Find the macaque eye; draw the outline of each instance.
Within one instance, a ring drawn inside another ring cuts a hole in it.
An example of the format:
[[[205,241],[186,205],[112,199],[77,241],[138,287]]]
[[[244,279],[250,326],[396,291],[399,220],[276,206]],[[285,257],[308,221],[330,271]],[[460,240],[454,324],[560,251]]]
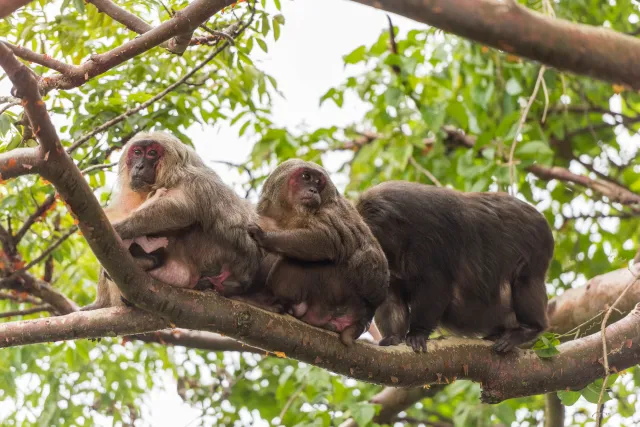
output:
[[[152,149],[148,151],[147,155],[151,157],[156,157],[157,155],[157,151]]]
[[[134,155],[139,156],[143,153],[142,152],[141,149],[136,149],[133,151]]]
[[[305,172],[302,175],[302,179],[306,181],[309,181],[311,177],[310,177],[309,173]]]

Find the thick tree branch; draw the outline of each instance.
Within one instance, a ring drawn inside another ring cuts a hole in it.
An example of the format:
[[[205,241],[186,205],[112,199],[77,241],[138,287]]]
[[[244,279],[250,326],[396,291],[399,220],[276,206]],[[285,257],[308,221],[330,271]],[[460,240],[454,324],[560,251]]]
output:
[[[551,331],[561,334],[573,333],[567,339],[591,334],[599,330],[603,312],[607,306],[611,306],[634,276],[628,268],[622,268],[590,279],[585,286],[566,290],[563,294],[552,299],[549,304],[548,311]],[[624,299],[619,302],[611,316],[611,323],[615,322],[631,311],[640,300],[640,283],[636,282],[628,291]],[[634,269],[640,268],[640,264],[635,264]]]
[[[18,148],[4,153],[0,153],[0,183],[3,181],[21,176],[39,172],[39,162],[38,148]]]
[[[30,275],[24,273],[16,277],[0,280],[0,286],[3,288],[12,289],[19,292],[26,292],[40,299],[53,307],[58,314],[68,314],[77,311],[78,307],[75,303],[45,281],[37,279]]]
[[[640,89],[640,69],[636,66],[640,61],[640,40],[605,28],[571,23],[565,20],[548,17],[525,8],[513,0],[352,0],[359,3],[396,13],[480,43],[527,58],[558,69],[626,85],[636,90]]]
[[[25,6],[33,0],[4,0],[0,2],[0,19],[8,16],[21,7]]]
[[[361,380],[394,386],[417,386],[430,383],[445,384],[456,379],[468,379],[483,383],[483,400],[494,403],[511,398],[548,392],[567,388],[580,389],[602,376],[601,353],[601,338],[599,333],[560,345],[560,354],[550,359],[540,359],[533,351],[519,350],[502,357],[491,351],[489,342],[477,340],[452,339],[430,341],[428,355],[416,354],[406,346],[392,347],[380,347],[359,341],[350,348],[346,348],[333,333],[310,326],[290,317],[266,312],[239,302],[213,295],[217,303],[206,327],[272,352],[283,352],[289,357]],[[54,340],[89,338],[146,332],[164,328],[166,324],[156,316],[133,309],[113,308],[24,322],[13,322],[0,325],[0,348]],[[610,349],[609,362],[612,369],[623,370],[638,363],[640,359],[640,305],[624,319],[609,326],[606,330]]]
[[[74,66],[55,59],[45,54],[40,54],[20,46],[13,45],[7,42],[2,42],[10,48],[15,55],[27,61],[38,64],[62,73],[72,73],[74,70]]]

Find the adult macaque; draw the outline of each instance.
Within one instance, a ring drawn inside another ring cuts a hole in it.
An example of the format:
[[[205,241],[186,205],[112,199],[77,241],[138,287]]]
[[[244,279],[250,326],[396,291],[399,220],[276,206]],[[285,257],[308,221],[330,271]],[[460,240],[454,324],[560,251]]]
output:
[[[414,183],[397,181],[380,184],[363,194],[357,208],[382,246],[389,262],[391,277],[389,297],[374,316],[383,338],[379,345],[395,345],[405,341],[416,351],[426,350],[428,338],[438,324],[458,335],[483,337],[494,342],[493,349],[499,353],[505,353],[517,346],[535,339],[547,327],[545,275],[553,254],[554,242],[548,222],[534,207],[503,193],[466,193]]]
[[[310,324],[340,333],[341,341],[348,346],[369,328],[376,308],[386,299],[389,276],[388,265],[381,248],[353,206],[339,194],[325,170],[316,164],[295,159],[281,163],[265,182],[257,210],[263,218],[261,222],[266,230],[255,224],[248,231],[263,249],[278,255],[266,281],[266,288],[296,317]]]
[[[119,164],[119,177],[117,196],[107,213],[115,229],[136,259],[139,265],[160,281],[179,287],[194,288],[203,277],[212,283],[219,292],[230,286],[238,293],[248,287],[259,267],[263,252],[246,233],[247,225],[257,219],[250,205],[236,195],[232,189],[223,183],[215,172],[206,166],[196,153],[173,136],[161,132],[139,133],[125,145]],[[120,293],[116,285],[101,274],[96,302],[84,309],[93,309],[120,304]]]

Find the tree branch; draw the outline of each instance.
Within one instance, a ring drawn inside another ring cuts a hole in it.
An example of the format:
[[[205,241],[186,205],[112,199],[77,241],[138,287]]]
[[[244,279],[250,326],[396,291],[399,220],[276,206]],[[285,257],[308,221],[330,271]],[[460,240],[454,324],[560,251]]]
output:
[[[3,0],[0,4],[0,18],[4,18],[8,16],[21,7],[25,6],[33,0]]]
[[[2,42],[11,49],[14,54],[15,55],[27,61],[38,64],[62,73],[72,73],[74,70],[74,66],[55,59],[45,54],[40,54],[20,46],[16,46],[6,42]]]
[[[40,88],[46,92],[53,89],[69,89],[77,87],[83,84],[88,80],[109,70],[177,35],[192,32],[202,23],[226,6],[232,4],[233,0],[195,0],[186,7],[177,13],[170,19],[128,42],[105,53],[92,55],[88,61],[78,66],[70,65],[71,69],[63,73],[41,79]]]
[[[48,305],[40,305],[31,308],[20,310],[4,312],[0,312],[0,318],[8,318],[18,316],[23,316],[40,312],[51,311],[52,307]]]
[[[486,0],[353,0],[353,1],[402,15],[477,42],[563,70],[612,82],[624,84],[636,90],[640,89],[640,69],[636,66],[640,61],[640,40],[605,28],[572,23],[565,20],[548,17],[519,5],[516,1]]]
[[[231,338],[223,337],[218,334],[210,332],[182,329],[167,329],[145,334],[130,335],[130,338],[150,343],[168,344],[209,351],[234,351],[264,354],[264,350],[249,346]]]
[[[566,338],[589,335],[600,329],[601,316],[605,307],[611,306],[634,276],[628,268],[623,268],[592,278],[582,287],[569,289],[549,302],[548,311],[550,330],[555,333],[566,334],[572,330],[572,334]],[[640,300],[640,284],[636,283],[628,291],[625,298],[620,301],[611,316],[611,323],[615,322],[631,311]],[[640,267],[637,263],[634,268]]]
[[[39,167],[38,148],[18,148],[4,153],[0,153],[0,182],[10,179],[29,174],[36,173],[39,171]]]
[[[17,243],[21,241],[24,236],[31,227],[43,214],[49,210],[56,200],[56,194],[54,193],[47,197],[43,203],[39,205],[36,209],[27,219],[15,235],[13,240]]]
[[[397,414],[405,410],[424,398],[435,396],[439,392],[444,389],[445,385],[435,385],[429,388],[422,387],[406,388],[387,387],[371,398],[369,402],[380,405],[380,412],[374,417],[373,422],[380,424],[392,424],[396,419]],[[358,427],[358,423],[355,420],[351,419],[339,425],[342,427]]]

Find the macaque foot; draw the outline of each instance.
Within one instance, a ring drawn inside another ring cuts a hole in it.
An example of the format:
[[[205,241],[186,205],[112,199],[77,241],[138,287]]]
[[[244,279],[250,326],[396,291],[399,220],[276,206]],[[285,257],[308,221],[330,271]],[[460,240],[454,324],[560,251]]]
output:
[[[120,298],[122,302],[123,302],[125,306],[130,307],[135,307],[134,304],[133,304],[127,300],[122,296]]]
[[[231,276],[231,275],[230,271],[225,268],[219,275],[211,277],[207,277],[207,279],[213,286],[216,291],[220,293],[224,293],[225,287],[223,282]]]
[[[383,346],[393,346],[398,345],[404,342],[404,340],[400,337],[396,335],[391,335],[383,338],[379,341],[378,345]]]
[[[407,345],[411,346],[414,351],[419,353],[422,352],[427,352],[427,343],[430,334],[426,332],[422,331],[410,331],[407,335],[406,341]]]

